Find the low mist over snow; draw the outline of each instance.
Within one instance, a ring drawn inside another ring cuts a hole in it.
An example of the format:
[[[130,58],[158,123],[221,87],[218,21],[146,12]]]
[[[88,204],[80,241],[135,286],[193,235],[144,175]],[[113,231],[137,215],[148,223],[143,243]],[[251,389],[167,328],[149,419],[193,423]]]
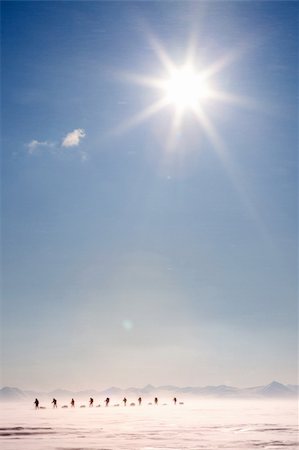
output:
[[[295,401],[287,400],[268,401],[247,399],[247,400],[194,399],[190,398],[183,403],[175,405],[171,402],[160,403],[156,406],[144,402],[141,406],[112,406],[106,407],[64,408],[62,403],[57,409],[50,408],[35,410],[33,404],[15,403],[2,404],[3,408],[2,428],[0,430],[0,442],[2,450],[137,450],[201,450],[217,450],[221,449],[236,450],[270,449],[283,450],[297,448],[297,405]]]

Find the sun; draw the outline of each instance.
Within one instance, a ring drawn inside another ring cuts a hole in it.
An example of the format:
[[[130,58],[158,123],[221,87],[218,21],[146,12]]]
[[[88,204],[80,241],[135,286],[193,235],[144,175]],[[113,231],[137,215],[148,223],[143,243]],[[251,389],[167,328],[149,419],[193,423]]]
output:
[[[173,69],[169,78],[165,80],[164,86],[165,96],[168,102],[173,105],[182,110],[191,109],[195,108],[207,97],[208,91],[207,83],[205,83],[201,76],[195,71],[193,67],[183,66],[185,67]]]
[[[242,178],[238,173],[235,164],[230,157],[229,150],[226,145],[214,122],[213,117],[217,117],[217,103],[227,104],[230,108],[234,105],[238,108],[261,111],[261,106],[257,99],[221,89],[221,75],[224,70],[242,56],[246,48],[241,45],[226,52],[217,60],[211,61],[199,60],[200,53],[197,49],[196,42],[191,39],[190,44],[187,49],[183,64],[171,59],[158,40],[152,36],[149,41],[164,70],[163,74],[159,70],[159,75],[141,74],[124,72],[120,73],[121,80],[143,86],[154,91],[154,101],[143,109],[127,119],[111,131],[111,136],[120,135],[150,119],[166,110],[169,121],[162,121],[163,125],[167,123],[165,131],[165,140],[163,134],[163,153],[165,160],[173,162],[182,161],[182,154],[188,152],[188,134],[181,132],[187,121],[186,131],[191,129],[197,131],[199,136],[205,136],[210,145],[211,150],[215,151],[221,161],[233,183],[237,192],[246,206],[251,216],[258,224],[263,229],[256,210],[242,186]],[[227,85],[227,76],[224,76],[224,84]]]
[[[161,44],[153,37],[149,40],[165,71],[163,76],[140,75],[132,73],[121,73],[122,79],[138,85],[142,85],[155,91],[156,100],[147,107],[118,126],[113,132],[119,134],[146,121],[163,110],[168,109],[174,115],[169,124],[168,138],[165,142],[166,148],[175,148],[180,136],[180,131],[186,121],[192,120],[191,114],[201,133],[206,134],[219,154],[223,153],[222,141],[208,113],[215,111],[215,102],[222,102],[243,107],[250,107],[252,100],[220,89],[215,84],[215,74],[219,82],[221,72],[237,58],[241,53],[240,49],[231,50],[227,53],[223,54],[221,58],[207,64],[200,61],[195,42],[191,42],[187,49],[185,58],[181,66],[172,60]]]

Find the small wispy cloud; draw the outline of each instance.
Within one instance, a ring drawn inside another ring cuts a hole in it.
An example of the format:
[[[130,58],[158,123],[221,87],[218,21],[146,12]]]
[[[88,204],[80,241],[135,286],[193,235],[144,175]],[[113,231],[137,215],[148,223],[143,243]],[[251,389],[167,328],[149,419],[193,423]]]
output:
[[[27,150],[28,148],[28,153],[32,155],[33,154],[40,148],[43,147],[49,147],[49,148],[54,146],[54,144],[53,142],[45,141],[39,141],[35,139],[32,140],[32,141],[27,144],[26,143]]]
[[[78,128],[69,133],[63,138],[62,143],[62,147],[69,147],[78,146],[80,143],[81,139],[83,139],[86,135],[85,130],[80,128]]]
[[[88,154],[85,150],[78,147],[81,141],[86,135],[85,129],[79,128],[66,134],[66,136],[59,142],[61,143],[46,140],[42,141],[35,139],[31,140],[29,143],[25,144],[28,154],[31,155],[39,154],[41,149],[43,148],[48,151],[54,156],[59,154],[62,150],[62,148],[77,147],[73,153],[73,154],[79,156],[82,162],[86,161],[88,158]]]

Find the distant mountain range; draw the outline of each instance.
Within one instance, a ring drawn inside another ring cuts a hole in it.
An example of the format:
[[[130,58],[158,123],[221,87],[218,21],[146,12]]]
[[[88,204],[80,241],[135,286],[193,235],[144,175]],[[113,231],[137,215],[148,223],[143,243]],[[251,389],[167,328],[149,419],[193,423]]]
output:
[[[275,381],[267,385],[247,388],[239,388],[223,385],[216,386],[194,387],[161,386],[157,387],[150,385],[140,388],[133,387],[125,389],[114,387],[101,391],[97,391],[93,389],[75,392],[59,389],[48,392],[39,392],[24,390],[13,387],[3,387],[0,391],[0,401],[26,401],[31,400],[35,397],[46,400],[54,397],[58,399],[69,399],[73,397],[79,400],[86,400],[90,397],[96,398],[110,397],[120,399],[124,394],[128,397],[136,397],[140,395],[145,397],[154,396],[166,397],[167,396],[193,396],[209,398],[290,398],[298,396],[299,389],[299,385],[285,385]]]

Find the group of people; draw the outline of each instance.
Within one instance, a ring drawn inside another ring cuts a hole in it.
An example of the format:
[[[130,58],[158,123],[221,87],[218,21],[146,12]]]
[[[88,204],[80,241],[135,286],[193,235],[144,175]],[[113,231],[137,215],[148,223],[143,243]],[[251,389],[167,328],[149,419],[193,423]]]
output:
[[[92,407],[94,402],[94,399],[91,397],[90,396],[89,403],[89,407]],[[108,396],[105,400],[105,405],[108,406],[109,406],[110,400],[110,399]],[[75,402],[73,398],[71,401],[71,406],[73,407],[75,406]]]
[[[35,408],[35,409],[39,409],[39,400],[36,398],[34,402]],[[53,398],[51,404],[53,404],[53,408],[57,408],[57,399]],[[90,396],[89,403],[89,407],[93,407],[94,401],[95,400],[91,397]],[[108,396],[105,400],[105,404],[107,408],[108,407],[110,402],[110,398]],[[72,408],[75,407],[75,402],[74,398],[72,398],[70,404]],[[125,407],[127,403],[127,399],[125,396],[122,401]],[[157,405],[158,405],[158,399],[156,396],[154,399],[154,404]],[[142,403],[142,399],[140,396],[138,399],[138,404],[141,405]],[[176,406],[177,400],[177,399],[175,396],[173,399],[173,402]]]

